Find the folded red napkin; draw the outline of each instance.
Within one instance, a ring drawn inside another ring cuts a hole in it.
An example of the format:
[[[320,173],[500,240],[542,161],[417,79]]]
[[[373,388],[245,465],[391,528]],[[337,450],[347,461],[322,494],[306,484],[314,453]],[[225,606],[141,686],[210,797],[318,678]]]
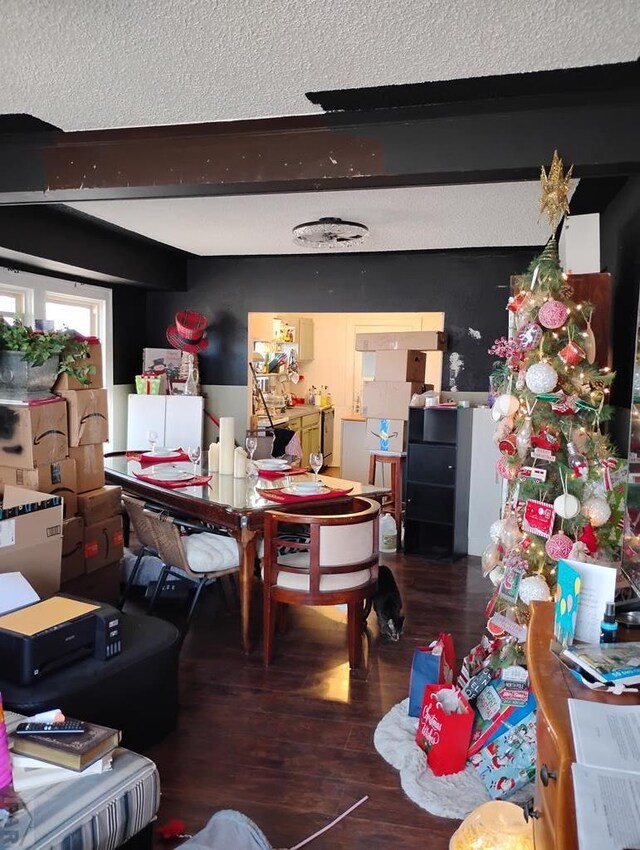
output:
[[[310,495],[296,495],[284,493],[282,488],[259,488],[258,486],[257,490],[263,498],[282,504],[323,500],[335,498],[350,493],[353,488],[343,489],[330,489],[324,492]]]
[[[145,452],[128,451],[126,454],[127,459],[139,461],[143,465],[154,465],[167,462],[182,462],[190,460],[188,454],[181,448],[174,450],[180,454],[179,455],[173,456],[154,455],[153,457]]]
[[[290,475],[308,474],[308,468],[296,468],[284,471],[276,470],[271,470],[263,469],[259,471],[259,476],[269,480],[276,479]]]
[[[201,486],[208,483],[212,476],[210,475],[202,475],[180,480],[164,480],[156,478],[151,475],[141,473],[134,471],[133,474],[137,478],[157,486],[169,489],[173,489],[194,486]]]

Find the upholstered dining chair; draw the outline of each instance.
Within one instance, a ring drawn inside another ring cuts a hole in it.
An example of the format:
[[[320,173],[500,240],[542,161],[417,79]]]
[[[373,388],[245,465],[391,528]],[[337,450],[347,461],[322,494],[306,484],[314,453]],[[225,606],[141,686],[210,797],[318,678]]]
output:
[[[196,533],[183,536],[179,529],[180,521],[145,507],[143,502],[125,495],[123,501],[137,535],[141,538],[141,530],[146,540],[152,540],[151,544],[163,564],[147,609],[147,615],[152,613],[161,591],[170,576],[182,580],[186,580],[195,584],[195,591],[181,631],[181,641],[186,636],[202,591],[207,583],[239,573],[239,554],[237,544],[233,538],[208,532]]]
[[[353,497],[342,510],[333,505],[324,513],[305,514],[301,512],[271,510],[265,511],[263,578],[263,653],[265,666],[269,666],[272,660],[277,607],[279,603],[313,606],[347,604],[347,638],[350,670],[362,668],[362,641],[364,604],[374,593],[377,581],[379,503],[363,497]],[[293,542],[292,537],[306,538],[308,542]]]

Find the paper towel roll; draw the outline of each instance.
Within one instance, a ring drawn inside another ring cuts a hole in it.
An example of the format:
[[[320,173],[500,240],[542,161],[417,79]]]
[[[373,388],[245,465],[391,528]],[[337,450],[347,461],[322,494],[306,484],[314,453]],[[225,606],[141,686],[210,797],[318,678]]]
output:
[[[233,472],[234,478],[246,478],[247,453],[242,447],[236,447],[234,454],[234,467]]]
[[[233,475],[234,469],[234,448],[235,444],[234,437],[234,417],[221,417],[219,428],[220,435],[219,440],[219,470],[222,475]]]
[[[218,443],[211,443],[209,447],[208,454],[208,473],[217,473],[219,470],[219,459],[220,447]]]

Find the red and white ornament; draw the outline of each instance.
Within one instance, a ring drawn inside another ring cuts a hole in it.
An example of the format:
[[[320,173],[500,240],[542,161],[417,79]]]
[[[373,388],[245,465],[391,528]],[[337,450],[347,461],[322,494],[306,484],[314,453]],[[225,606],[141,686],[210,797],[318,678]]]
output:
[[[507,308],[510,312],[517,313],[523,306],[528,297],[528,292],[520,292],[509,299],[508,303]]]
[[[584,349],[574,341],[571,341],[558,352],[558,355],[563,362],[569,366],[577,366],[586,356]]]
[[[532,350],[538,346],[543,336],[543,332],[540,326],[534,322],[529,322],[522,327],[518,332],[516,336],[522,350],[525,351]]]
[[[611,516],[611,510],[609,504],[605,499],[598,497],[591,497],[582,504],[582,512],[589,520],[592,527],[599,527],[605,524]]]
[[[526,605],[534,601],[547,601],[551,599],[550,590],[544,578],[539,575],[532,575],[521,580],[518,593],[520,598]]]
[[[536,395],[544,394],[552,392],[556,387],[558,380],[558,375],[556,371],[550,363],[543,361],[534,364],[527,369],[525,379],[527,387]]]
[[[516,435],[512,433],[502,439],[498,443],[498,448],[501,453],[506,456],[512,456],[516,454]]]
[[[565,323],[568,317],[568,309],[562,302],[550,299],[541,306],[538,315],[538,320],[541,325],[548,329],[556,329],[562,327]]]
[[[507,480],[513,480],[518,477],[519,464],[507,464],[505,457],[501,457],[496,464],[496,471],[501,477]]]
[[[557,561],[564,558],[568,558],[573,546],[573,542],[563,531],[553,535],[546,541],[545,550],[548,556],[552,559]]]

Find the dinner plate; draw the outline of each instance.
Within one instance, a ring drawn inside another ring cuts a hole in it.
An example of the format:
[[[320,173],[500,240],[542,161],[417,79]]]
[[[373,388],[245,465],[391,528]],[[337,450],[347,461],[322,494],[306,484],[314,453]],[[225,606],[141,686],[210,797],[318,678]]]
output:
[[[323,494],[329,490],[330,488],[322,484],[316,489],[300,488],[300,485],[292,485],[289,487],[282,488],[282,492],[288,495],[299,496],[310,496]]]
[[[291,469],[291,465],[285,460],[273,459],[264,459],[255,461],[257,468],[272,471],[285,471]]]
[[[176,458],[181,456],[181,452],[177,450],[161,447],[154,450],[156,452],[146,451],[141,454],[141,457],[147,459],[157,459]]]
[[[184,481],[193,478],[193,473],[185,470],[171,469],[161,469],[147,474],[151,477],[159,481]]]

